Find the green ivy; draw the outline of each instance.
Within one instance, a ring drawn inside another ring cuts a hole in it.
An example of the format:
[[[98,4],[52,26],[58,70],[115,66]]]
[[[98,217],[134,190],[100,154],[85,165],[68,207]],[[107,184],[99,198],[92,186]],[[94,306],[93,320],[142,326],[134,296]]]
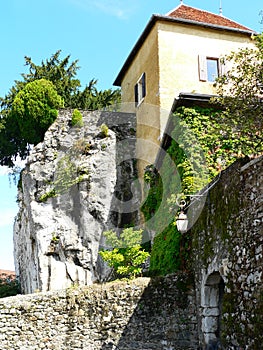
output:
[[[187,237],[182,238],[175,225],[176,207],[176,199],[178,195],[182,198],[195,193],[201,189],[214,178],[217,174],[239,158],[249,155],[259,154],[258,144],[249,132],[245,135],[240,133],[234,122],[224,125],[226,113],[210,108],[202,108],[198,107],[192,108],[180,107],[173,116],[173,128],[170,143],[158,173],[152,164],[145,169],[145,185],[149,187],[146,200],[140,208],[144,215],[147,229],[155,234],[151,255],[150,272],[157,274],[165,274],[177,271],[180,268],[184,267],[191,247],[191,240]]]
[[[198,107],[192,108],[181,107],[176,113],[175,116],[181,120],[193,133],[196,137],[202,149],[206,161],[209,178],[210,180],[216,176],[219,172],[227,167],[240,157],[251,156],[262,153],[263,151],[262,144],[260,149],[257,142],[249,131],[245,134],[240,132],[240,126],[237,126],[234,119],[232,123],[225,123],[226,113],[210,108],[202,108]],[[231,114],[227,116],[231,121]]]
[[[161,233],[155,236],[154,242],[151,253],[150,273],[154,275],[163,275],[171,273],[177,271],[180,267],[180,255],[179,257],[181,234],[177,230],[172,222],[168,227],[164,229]]]

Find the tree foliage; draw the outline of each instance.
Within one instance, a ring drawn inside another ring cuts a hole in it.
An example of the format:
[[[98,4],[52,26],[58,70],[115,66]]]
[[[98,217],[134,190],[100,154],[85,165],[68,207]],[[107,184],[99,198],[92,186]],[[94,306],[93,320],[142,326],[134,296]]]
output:
[[[58,94],[53,85],[50,81],[43,79],[38,80],[26,84],[24,88],[18,92],[14,99],[12,106],[10,115],[16,120],[22,137],[28,144],[36,144],[42,140],[47,129],[53,123],[57,116],[57,109],[63,107],[63,100]]]
[[[111,250],[101,250],[99,253],[103,260],[107,262],[110,267],[112,267],[117,277],[134,277],[142,273],[142,265],[149,256],[149,253],[143,250],[141,245],[142,239],[142,230],[137,231],[132,228],[125,228],[118,238],[117,233],[111,230],[103,233],[106,238],[106,244],[112,248]]]
[[[221,115],[221,124],[230,124],[242,135],[248,135],[253,136],[255,142],[257,142],[257,150],[262,150],[262,137],[263,115],[263,34],[254,37],[256,49],[248,48],[244,48],[236,52],[232,53],[224,59],[225,66],[228,68],[224,75],[218,78],[216,84],[217,92],[220,98],[216,98],[216,102],[221,104],[225,111]]]
[[[78,65],[78,60],[74,60],[73,62],[70,62],[70,55],[69,55],[62,59],[59,58],[61,52],[59,49],[55,54],[45,61],[41,61],[41,65],[37,65],[33,62],[31,58],[26,56],[25,59],[26,64],[29,68],[29,73],[25,74],[22,74],[22,76],[27,83],[35,80],[45,79],[51,81],[54,85],[57,92],[63,99],[65,102],[65,107],[71,107],[72,101],[80,86],[80,81],[76,79],[77,71],[80,67]]]
[[[12,296],[16,295],[20,293],[20,285],[18,280],[13,278],[12,276],[8,277],[1,277],[0,280],[0,298],[9,297],[7,296]]]
[[[64,58],[60,58],[61,51],[59,50],[39,65],[35,64],[30,57],[25,56],[25,64],[28,68],[28,73],[21,74],[23,79],[15,82],[5,97],[0,97],[0,164],[12,167],[17,156],[23,159],[25,159],[29,152],[29,145],[38,143],[42,140],[46,130],[52,123],[56,114],[55,109],[62,108],[62,100],[64,107],[69,108],[93,110],[99,109],[110,108],[120,102],[120,91],[108,89],[103,91],[99,91],[96,86],[98,80],[92,79],[85,88],[81,90],[81,83],[76,77],[79,68],[77,60],[70,62],[70,54]]]

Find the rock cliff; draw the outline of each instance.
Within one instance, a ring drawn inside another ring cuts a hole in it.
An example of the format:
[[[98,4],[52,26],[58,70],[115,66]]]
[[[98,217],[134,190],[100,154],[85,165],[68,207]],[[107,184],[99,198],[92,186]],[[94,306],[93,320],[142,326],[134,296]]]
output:
[[[19,205],[19,211],[15,221],[14,230],[14,247],[16,272],[20,277],[22,293],[30,293],[36,290],[44,291],[65,288],[75,283],[83,285],[87,285],[97,280],[102,280],[107,274],[107,270],[98,257],[98,251],[103,242],[102,234],[106,229],[117,228],[137,219],[137,208],[136,204],[139,200],[139,192],[133,184],[136,173],[134,164],[135,140],[135,115],[126,113],[92,112],[83,112],[83,126],[71,127],[72,111],[60,111],[58,118],[46,133],[44,140],[33,149],[22,172],[18,195]]]

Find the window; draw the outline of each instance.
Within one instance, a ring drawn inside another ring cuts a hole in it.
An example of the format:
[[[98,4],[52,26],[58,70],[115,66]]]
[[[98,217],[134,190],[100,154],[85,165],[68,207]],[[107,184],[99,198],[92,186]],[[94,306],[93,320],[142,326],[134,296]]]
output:
[[[140,105],[146,95],[146,79],[145,74],[144,72],[136,84],[134,88],[135,96],[135,105],[138,106]]]
[[[219,60],[218,58],[214,58],[208,57],[201,55],[199,55],[199,77],[200,81],[203,81],[214,82],[219,75]]]
[[[218,68],[218,59],[211,58],[207,58],[206,60],[207,66],[207,81],[210,82],[214,82],[218,76],[219,69]]]

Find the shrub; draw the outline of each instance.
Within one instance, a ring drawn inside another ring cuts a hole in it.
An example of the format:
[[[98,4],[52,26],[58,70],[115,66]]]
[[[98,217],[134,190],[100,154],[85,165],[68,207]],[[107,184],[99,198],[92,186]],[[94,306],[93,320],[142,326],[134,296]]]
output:
[[[101,129],[101,133],[104,137],[108,137],[109,128],[108,127],[106,124],[102,124],[100,128]]]
[[[12,296],[16,295],[20,293],[20,285],[18,279],[14,278],[11,276],[3,278],[2,276],[0,279],[0,298],[9,297],[7,296]]]
[[[53,189],[47,192],[40,196],[39,201],[42,202],[46,202],[49,198],[56,197],[57,195],[56,191],[53,187]]]
[[[74,109],[72,116],[72,121],[71,119],[72,125],[73,126],[75,126],[80,128],[84,126],[83,119],[83,117],[81,113],[78,109]]]
[[[63,107],[63,100],[57,93],[53,84],[49,81],[44,79],[39,79],[26,84],[24,88],[18,92],[13,102],[12,108],[11,112],[19,127],[22,138],[29,144],[36,144],[43,140],[45,133],[49,127],[55,120],[57,117],[58,113],[57,109]]]
[[[126,277],[131,278],[141,274],[142,272],[142,265],[149,256],[150,254],[142,249],[141,243],[142,241],[142,230],[135,231],[133,228],[125,228],[118,238],[117,234],[113,230],[104,232],[104,236],[106,237],[106,244],[112,247],[112,250],[103,250],[99,252],[100,256],[107,262],[110,267],[112,267],[115,273],[116,277]]]

